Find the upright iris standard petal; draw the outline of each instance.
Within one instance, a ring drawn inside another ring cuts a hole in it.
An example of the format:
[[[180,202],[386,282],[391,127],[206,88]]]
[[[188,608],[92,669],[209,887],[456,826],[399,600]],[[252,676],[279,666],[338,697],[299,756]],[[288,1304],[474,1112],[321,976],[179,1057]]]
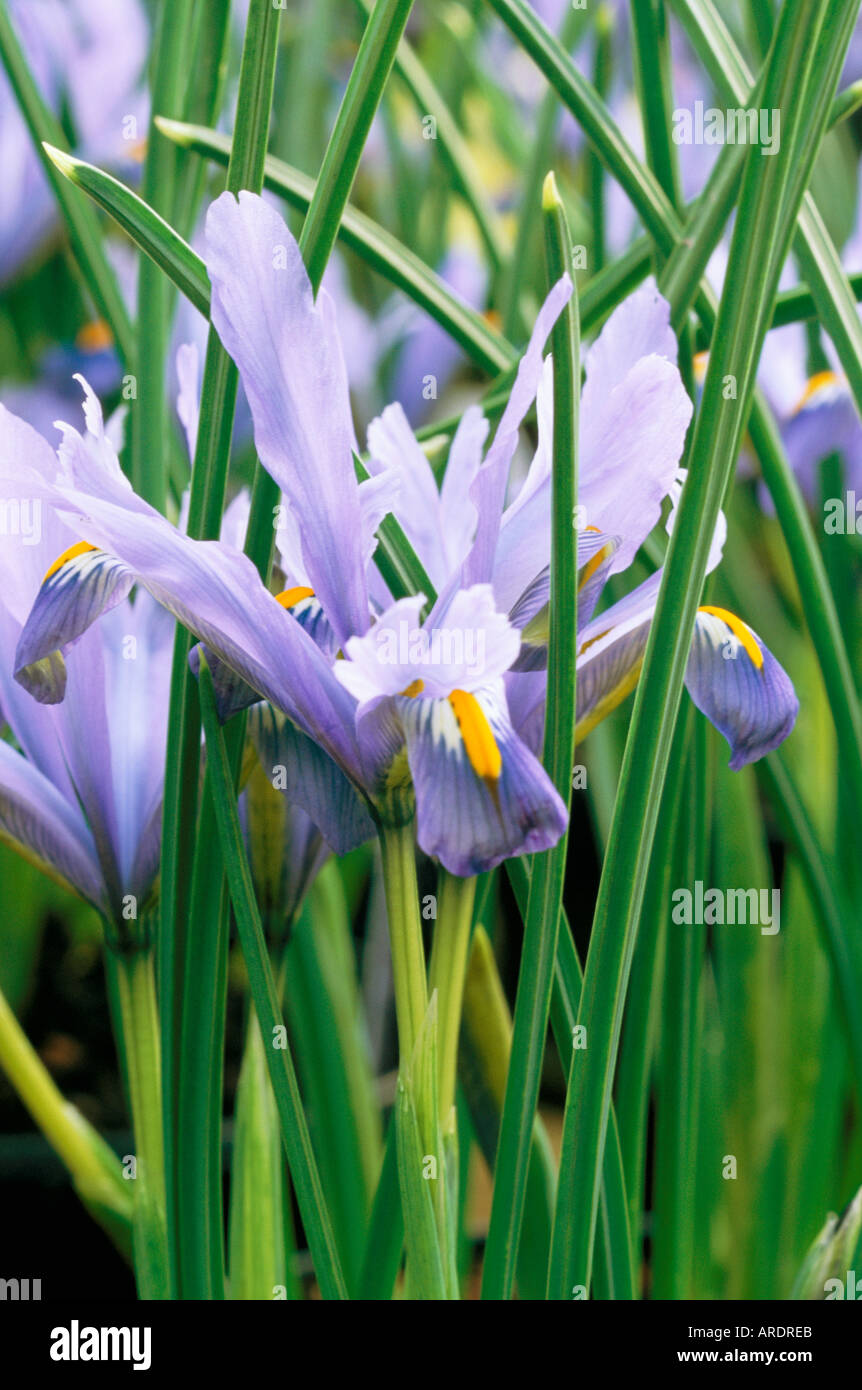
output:
[[[571,296],[573,283],[566,274],[551,289],[537,317],[526,352],[521,360],[513,388],[492,443],[471,487],[471,496],[478,512],[478,523],[475,541],[465,562],[463,578],[465,585],[488,581],[492,578],[495,554],[510,467],[517,446],[519,429],[536,396],[543,368],[542,351],[553,326]]]
[[[783,669],[756,633],[732,613],[716,607],[704,607],[698,611],[693,640],[685,677],[687,687],[694,702],[727,739],[732,753],[730,768],[736,770],[762,757],[783,742],[794,726],[799,706],[792,683]]]
[[[359,497],[353,462],[355,443],[345,366],[329,297],[323,291],[316,304],[297,244],[282,219],[261,197],[242,191],[238,200],[227,191],[210,207],[207,217],[207,267],[212,283],[212,321],[239,370],[253,416],[256,447],[262,462],[302,518],[302,550],[309,579],[340,642],[367,629],[370,614],[362,549]]]
[[[623,538],[609,570],[612,574],[626,569],[660,517],[662,502],[672,490],[693,408],[676,367],[676,343],[668,325],[669,308],[653,286],[644,286],[615,310],[587,357],[585,387],[581,398],[578,501],[588,524]]]

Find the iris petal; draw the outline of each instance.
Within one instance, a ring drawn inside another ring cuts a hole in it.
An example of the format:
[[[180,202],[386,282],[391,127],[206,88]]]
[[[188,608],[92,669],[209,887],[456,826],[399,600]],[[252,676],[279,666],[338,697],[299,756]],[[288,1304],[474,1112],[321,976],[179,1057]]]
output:
[[[473,693],[487,725],[499,760],[497,776],[477,775],[450,699],[400,701],[400,717],[406,738],[408,762],[415,790],[418,843],[425,852],[438,858],[451,873],[466,876],[486,871],[513,855],[544,850],[556,843],[566,827],[566,810],[540,763],[516,735],[509,719],[501,680]],[[498,764],[483,763],[484,771],[491,773]]]
[[[730,768],[736,770],[762,757],[781,743],[792,730],[799,708],[798,700],[789,677],[757,635],[733,615],[721,616],[716,611],[703,609],[698,612],[686,674],[686,684],[694,702],[727,739],[731,749]]]
[[[134,583],[134,575],[125,564],[88,543],[80,542],[61,555],[49,568],[35,601],[15,654],[15,679],[42,703],[57,703],[63,699],[66,686],[66,669],[63,654],[91,625],[98,617],[114,608],[127,597]]]

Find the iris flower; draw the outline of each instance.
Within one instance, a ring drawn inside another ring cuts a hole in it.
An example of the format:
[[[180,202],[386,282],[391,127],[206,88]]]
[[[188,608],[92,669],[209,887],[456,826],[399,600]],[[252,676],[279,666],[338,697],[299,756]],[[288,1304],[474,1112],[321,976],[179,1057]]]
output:
[[[1,486],[5,535],[0,551],[0,705],[2,720],[15,742],[0,741],[0,834],[21,853],[93,904],[113,930],[138,917],[151,895],[158,869],[168,695],[172,646],[172,622],[146,591],[128,601],[129,583],[114,575],[103,622],[87,630],[79,628],[64,660],[55,657],[44,677],[61,683],[65,700],[49,707],[36,702],[11,678],[16,648],[26,662],[29,639],[21,636],[36,595],[74,584],[89,555],[60,517],[27,482],[28,476],[50,479],[61,472],[69,444],[65,439],[57,455],[32,428],[0,406]],[[39,639],[39,613],[30,631]]]
[[[637,682],[661,579],[660,570],[598,616],[594,612],[608,577],[625,570],[660,519],[666,500],[675,508],[684,479],[679,464],[692,408],[676,367],[676,340],[670,328],[668,305],[649,281],[614,311],[588,355],[580,413],[578,551],[580,569],[577,734],[580,739],[623,700]],[[442,490],[437,491],[432,472],[399,407],[393,405],[368,429],[372,468],[398,469],[402,484],[395,512],[434,582],[445,587],[457,567],[462,581],[489,581],[498,607],[522,633],[524,645],[505,682],[516,727],[530,747],[539,748],[544,714],[551,519],[550,480],[553,425],[551,363],[536,356],[531,369],[538,382],[538,447],[524,483],[508,507],[502,505],[518,434],[502,425],[484,463],[480,457],[487,428],[478,411],[468,411],[454,444]],[[693,700],[730,742],[732,769],[765,755],[790,733],[799,707],[790,680],[756,633],[728,609],[707,605],[698,610],[685,680]],[[708,570],[719,564],[726,527],[722,516],[713,545]]]
[[[517,650],[517,635],[503,615],[493,612],[487,585],[441,595],[425,626],[434,660],[397,665],[403,687],[393,690],[388,656],[381,643],[377,692],[352,693],[347,668],[359,663],[386,624],[403,617],[409,641],[421,600],[405,612],[385,607],[368,573],[378,524],[389,505],[386,478],[358,486],[346,374],[330,301],[323,293],[315,304],[299,252],[284,223],[260,198],[244,194],[217,199],[209,213],[207,262],[213,286],[213,321],[239,368],[253,417],[258,455],[282,489],[287,514],[298,524],[299,549],[289,587],[276,598],[264,587],[250,561],[227,544],[191,541],[134,494],[123,477],[93,396],[87,393],[87,432],[66,431],[61,478],[41,459],[46,491],[87,549],[58,567],[39,593],[16,664],[16,677],[44,702],[63,698],[61,650],[136,581],[200,638],[215,665],[225,716],[252,698],[264,698],[288,717],[282,729],[291,746],[285,765],[286,793],[312,817],[335,852],[342,853],[371,835],[374,819],[403,823],[416,807],[418,842],[454,873],[476,873],[511,855],[555,844],[565,825],[564,807],[541,765],[511,728],[501,677]],[[562,285],[539,319],[526,359],[529,371],[571,286]],[[530,387],[516,386],[503,425],[528,409]],[[467,664],[454,648],[471,641],[482,657]],[[461,814],[441,814],[456,804]]]

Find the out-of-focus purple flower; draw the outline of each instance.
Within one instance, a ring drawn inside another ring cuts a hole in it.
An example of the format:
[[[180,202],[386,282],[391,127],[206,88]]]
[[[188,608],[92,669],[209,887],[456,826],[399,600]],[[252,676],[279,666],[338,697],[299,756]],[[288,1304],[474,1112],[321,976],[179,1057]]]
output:
[[[402,407],[410,423],[416,428],[428,417],[433,403],[464,359],[463,351],[436,321],[414,306],[404,306],[401,328],[404,336],[398,354],[393,383],[393,395]],[[439,268],[440,276],[466,304],[477,310],[481,310],[487,286],[487,272],[477,253],[467,246],[456,246],[449,250]]]
[[[9,0],[10,16],[21,41],[28,65],[43,97],[56,115],[63,109],[74,131],[76,152],[91,162],[128,166],[146,133],[147,102],[144,79],[149,32],[144,11],[136,0]],[[55,220],[53,198],[5,74],[0,73],[0,164],[4,171],[4,197],[0,206],[0,283],[8,280],[45,239]]]

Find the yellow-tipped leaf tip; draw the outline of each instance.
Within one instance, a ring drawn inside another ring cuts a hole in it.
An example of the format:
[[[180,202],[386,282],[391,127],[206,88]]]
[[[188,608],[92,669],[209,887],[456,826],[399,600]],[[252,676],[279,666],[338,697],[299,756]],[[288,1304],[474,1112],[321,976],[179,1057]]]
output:
[[[542,200],[542,207],[544,212],[550,212],[562,207],[562,202],[556,181],[555,175],[553,171],[549,171],[545,178],[543,185]]]
[[[153,118],[153,123],[160,132],[175,143],[180,144],[189,144],[189,139],[186,126],[181,122],[156,114]]]
[[[606,3],[602,3],[597,12],[595,23],[597,32],[600,36],[605,37],[611,34],[615,27],[615,14],[613,8]]]
[[[79,161],[72,156],[47,142],[43,142],[43,148],[51,161],[66,177],[72,179]]]

